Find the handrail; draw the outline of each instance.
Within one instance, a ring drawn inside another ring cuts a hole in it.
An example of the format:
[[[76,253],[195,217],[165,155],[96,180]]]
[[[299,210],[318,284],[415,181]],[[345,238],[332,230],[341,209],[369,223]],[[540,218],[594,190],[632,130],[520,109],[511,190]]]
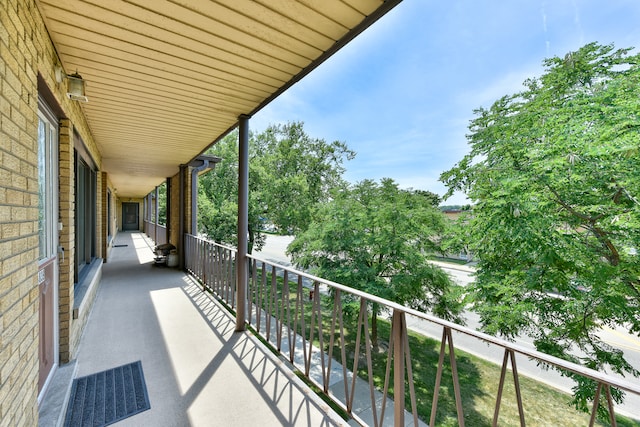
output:
[[[294,274],[325,285],[348,292],[353,295],[361,297],[375,303],[383,305],[456,331],[513,351],[528,357],[534,358],[540,361],[586,377],[594,380],[606,382],[613,386],[633,393],[640,394],[640,384],[632,383],[621,378],[604,374],[600,372],[539,351],[527,348],[498,337],[487,334],[434,316],[399,304],[389,300],[325,279],[313,275],[306,272],[283,266],[251,254],[247,254],[248,258],[287,270],[290,274]]]
[[[361,301],[353,369],[349,370],[345,365],[346,360],[343,346],[341,355],[335,355],[342,360],[343,379],[358,369],[358,354],[361,340],[365,341],[367,363],[371,365],[370,341],[367,315],[367,301],[387,307],[392,313],[392,334],[389,341],[388,363],[384,391],[385,399],[387,395],[391,358],[394,360],[394,389],[398,391],[399,405],[394,404],[395,425],[404,425],[404,371],[408,372],[409,389],[414,417],[416,413],[405,315],[410,315],[442,327],[442,341],[431,415],[430,425],[434,425],[445,352],[448,348],[455,390],[459,424],[464,425],[454,349],[452,330],[505,349],[493,424],[497,425],[503,386],[508,367],[512,369],[521,425],[525,425],[515,357],[515,353],[594,381],[598,384],[597,397],[603,391],[608,404],[611,424],[616,425],[610,387],[614,387],[640,396],[640,385],[619,377],[603,373],[419,311],[362,291],[289,267],[284,266],[252,254],[246,254],[252,272],[247,279],[248,322],[283,354],[290,362],[298,365],[306,377],[328,394],[330,372],[333,358],[333,335],[338,332],[340,340],[344,338],[341,307],[342,294],[347,294]],[[233,308],[236,293],[234,269],[237,253],[236,249],[187,234],[185,239],[187,255],[186,268],[207,287]],[[331,341],[328,354],[313,345],[314,333],[318,332],[320,348],[324,348],[322,337],[323,328],[320,309],[319,289],[321,285],[334,289],[334,310],[331,322]],[[303,298],[303,278],[312,283],[310,336],[306,337]],[[344,401],[336,402],[360,423],[365,423],[353,413],[353,397],[356,386],[355,376],[351,375],[351,387],[345,379]],[[311,356],[320,352],[322,379],[310,378]],[[282,301],[276,298],[276,275],[278,270],[283,273]],[[380,415],[374,410],[373,417],[375,425],[382,425],[385,406],[383,402]],[[369,373],[369,384],[373,406],[375,406],[374,387]],[[594,403],[590,425],[594,425],[598,399]],[[294,282],[289,283],[292,275],[297,276],[297,288]]]

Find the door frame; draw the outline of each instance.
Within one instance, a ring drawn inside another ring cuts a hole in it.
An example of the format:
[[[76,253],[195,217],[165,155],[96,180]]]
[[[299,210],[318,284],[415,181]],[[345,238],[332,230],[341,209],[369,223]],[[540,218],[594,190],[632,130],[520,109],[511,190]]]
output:
[[[38,377],[38,404],[42,400],[59,365],[59,271],[59,231],[58,218],[59,204],[58,185],[59,179],[58,170],[59,166],[58,157],[59,144],[58,135],[59,131],[58,122],[56,117],[43,99],[39,97],[38,102],[38,158],[40,158],[40,122],[44,123],[46,143],[44,149],[45,206],[43,208],[45,218],[44,227],[44,239],[39,250],[45,252],[39,254],[38,271],[38,285],[39,299],[42,298],[40,287],[49,280],[50,289],[53,294],[51,312],[52,331],[51,344],[53,348],[51,366],[44,381],[40,384],[40,357],[42,349],[40,338],[38,344],[38,358],[39,362]],[[40,318],[41,312],[39,307],[38,323],[39,337],[41,329]],[[40,174],[40,163],[38,169]]]
[[[140,202],[122,202],[122,231],[140,231]],[[136,219],[135,223],[136,227],[131,229],[125,227],[126,221],[125,222],[126,214],[126,208],[129,206],[135,206],[135,210],[136,214],[135,215]]]

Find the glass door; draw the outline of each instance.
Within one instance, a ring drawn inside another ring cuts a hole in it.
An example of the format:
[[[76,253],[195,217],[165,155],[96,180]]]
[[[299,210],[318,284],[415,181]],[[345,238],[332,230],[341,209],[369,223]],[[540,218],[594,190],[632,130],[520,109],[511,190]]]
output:
[[[41,101],[38,116],[38,210],[39,262],[38,278],[39,290],[39,379],[38,384],[39,400],[43,394],[49,379],[52,375],[58,362],[58,262],[58,214],[58,177],[57,173],[58,165],[58,133],[57,120]]]

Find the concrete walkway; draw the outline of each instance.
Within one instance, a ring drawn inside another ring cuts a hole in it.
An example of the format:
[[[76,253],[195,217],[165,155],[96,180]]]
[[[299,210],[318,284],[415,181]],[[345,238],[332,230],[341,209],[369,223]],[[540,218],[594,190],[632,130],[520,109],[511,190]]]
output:
[[[120,422],[119,426],[318,426],[347,425],[345,421],[332,411],[277,358],[248,333],[234,333],[235,320],[183,273],[177,270],[153,265],[152,242],[141,233],[119,233],[116,239],[118,245],[128,245],[113,248],[111,259],[104,266],[102,283],[79,349],[76,377],[80,377],[141,359],[151,404],[151,409]]]

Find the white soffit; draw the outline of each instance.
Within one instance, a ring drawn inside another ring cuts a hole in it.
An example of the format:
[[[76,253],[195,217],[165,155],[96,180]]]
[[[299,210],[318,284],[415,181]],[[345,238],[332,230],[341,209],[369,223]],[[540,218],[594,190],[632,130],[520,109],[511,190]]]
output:
[[[70,74],[77,71],[87,83],[86,92],[89,102],[81,105],[102,156],[102,169],[107,172],[120,197],[142,197],[168,177],[177,174],[180,164],[187,163],[235,126],[241,114],[253,114],[294,83],[397,4],[399,0],[388,1],[372,0],[263,0],[259,1],[239,0],[36,0],[65,71]]]

